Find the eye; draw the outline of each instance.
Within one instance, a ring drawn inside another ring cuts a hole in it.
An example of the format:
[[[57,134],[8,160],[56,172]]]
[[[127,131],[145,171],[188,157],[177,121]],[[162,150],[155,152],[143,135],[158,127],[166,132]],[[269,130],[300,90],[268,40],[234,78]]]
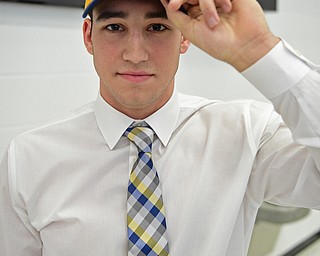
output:
[[[167,27],[161,24],[151,24],[153,25],[149,26],[148,31],[163,31],[167,29]]]
[[[122,31],[124,30],[122,26],[118,24],[110,24],[108,25],[104,28],[110,31]]]

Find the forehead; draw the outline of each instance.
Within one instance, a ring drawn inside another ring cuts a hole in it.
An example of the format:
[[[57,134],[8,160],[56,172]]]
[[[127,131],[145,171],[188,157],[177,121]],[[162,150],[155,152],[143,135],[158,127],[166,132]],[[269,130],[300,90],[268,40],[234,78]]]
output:
[[[152,16],[166,18],[166,12],[163,6],[159,0],[107,0],[105,1],[101,0],[93,9],[93,13],[96,19],[99,18],[99,15],[103,14],[103,16],[108,13],[118,13],[124,16],[137,15],[142,15],[146,18],[155,18]]]

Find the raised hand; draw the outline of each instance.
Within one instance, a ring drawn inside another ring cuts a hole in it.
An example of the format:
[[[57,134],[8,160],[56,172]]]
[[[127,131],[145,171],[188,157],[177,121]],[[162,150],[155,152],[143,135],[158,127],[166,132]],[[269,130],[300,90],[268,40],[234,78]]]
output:
[[[254,63],[272,49],[279,39],[271,33],[265,19],[263,11],[256,0],[170,0],[169,4],[166,0],[161,0],[166,10],[168,17],[183,34],[188,39],[194,44],[212,56],[228,63],[235,67],[238,71],[242,71]],[[182,7],[186,12],[180,11]]]

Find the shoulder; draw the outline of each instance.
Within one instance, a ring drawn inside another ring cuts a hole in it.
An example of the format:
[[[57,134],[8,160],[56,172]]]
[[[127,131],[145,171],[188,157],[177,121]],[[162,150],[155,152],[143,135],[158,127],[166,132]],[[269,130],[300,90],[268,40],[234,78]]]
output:
[[[25,147],[36,144],[41,145],[48,145],[52,141],[58,141],[62,137],[74,136],[76,133],[74,132],[92,128],[93,122],[95,118],[94,116],[93,103],[89,103],[77,109],[71,111],[55,119],[49,121],[37,127],[22,133],[15,137],[11,143],[16,146]]]
[[[244,99],[224,101],[218,100],[212,100],[196,96],[180,95],[181,101],[180,123],[196,123],[199,129],[207,129],[213,131],[221,131],[229,130],[237,134],[242,133],[246,133],[258,138],[264,137],[266,133],[272,135],[283,122],[281,116],[277,113],[276,113],[272,104],[268,102],[263,102],[251,99]]]
[[[194,112],[205,113],[212,115],[221,114],[229,116],[249,115],[255,118],[261,118],[266,117],[270,115],[274,112],[274,108],[272,104],[268,102],[263,102],[251,99],[242,99],[225,101],[208,99],[203,97],[188,95],[179,93],[180,109],[194,109]]]

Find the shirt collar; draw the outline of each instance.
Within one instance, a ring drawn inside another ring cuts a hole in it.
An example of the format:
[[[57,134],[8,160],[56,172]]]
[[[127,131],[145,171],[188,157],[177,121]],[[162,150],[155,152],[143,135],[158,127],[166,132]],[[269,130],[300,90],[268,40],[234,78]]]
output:
[[[96,100],[95,105],[95,115],[97,122],[98,126],[110,149],[113,149],[125,131],[133,121],[138,121],[140,120],[135,120],[116,110],[104,100],[100,94],[99,94]],[[167,146],[170,138],[176,127],[178,120],[179,114],[179,110],[178,97],[176,91],[174,91],[173,95],[165,105],[160,109],[145,119],[144,119],[150,126],[155,132],[157,136],[160,140],[164,146]]]

